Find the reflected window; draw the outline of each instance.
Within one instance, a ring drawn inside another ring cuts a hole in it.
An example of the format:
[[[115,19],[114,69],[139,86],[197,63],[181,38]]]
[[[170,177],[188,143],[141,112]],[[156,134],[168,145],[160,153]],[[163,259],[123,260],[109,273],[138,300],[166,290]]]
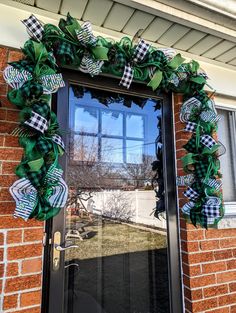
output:
[[[74,89],[70,87],[70,102],[72,103],[70,115],[71,134],[72,158],[73,161],[89,161],[90,157],[92,162],[96,160],[104,163],[123,164],[123,163],[142,164],[145,155],[155,156],[154,143],[155,139],[153,136],[159,129],[150,129],[151,125],[155,125],[157,116],[153,116],[154,101],[148,98],[144,109],[139,107],[133,102],[130,107],[125,109],[124,104],[114,102],[108,106],[102,106],[98,100],[91,96],[89,89],[85,91],[81,97],[74,96]]]

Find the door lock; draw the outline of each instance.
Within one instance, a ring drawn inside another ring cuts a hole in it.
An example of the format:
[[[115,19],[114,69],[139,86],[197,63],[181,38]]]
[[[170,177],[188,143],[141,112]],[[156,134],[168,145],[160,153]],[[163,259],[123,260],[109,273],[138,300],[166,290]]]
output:
[[[62,246],[61,243],[61,233],[58,231],[54,233],[53,248],[53,270],[55,271],[59,270],[60,266],[60,256],[61,252],[68,250],[69,249],[76,248],[80,247],[78,245],[74,245]]]

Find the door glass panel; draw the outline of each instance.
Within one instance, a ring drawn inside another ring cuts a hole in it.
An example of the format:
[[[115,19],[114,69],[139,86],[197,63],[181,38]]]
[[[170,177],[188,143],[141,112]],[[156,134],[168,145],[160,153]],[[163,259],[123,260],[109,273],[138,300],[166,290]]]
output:
[[[69,92],[69,103],[70,111],[69,130],[70,146],[67,161],[66,177],[70,195],[66,210],[66,244],[77,244],[79,247],[65,251],[65,313],[169,313],[166,221],[164,213],[159,219],[154,217],[153,212],[156,205],[155,193],[152,184],[152,179],[155,174],[152,170],[152,162],[156,160],[156,148],[160,139],[160,131],[159,127],[162,113],[157,100],[149,99],[144,99],[88,88],[71,85]]]

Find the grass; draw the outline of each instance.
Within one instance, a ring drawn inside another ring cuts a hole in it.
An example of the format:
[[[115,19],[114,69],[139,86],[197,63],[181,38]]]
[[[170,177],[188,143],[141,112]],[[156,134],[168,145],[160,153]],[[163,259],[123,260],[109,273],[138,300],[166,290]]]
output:
[[[78,239],[72,239],[73,243],[79,245],[79,249],[71,249],[66,252],[66,260],[79,259],[81,260],[127,253],[152,250],[163,248],[167,246],[166,236],[155,232],[151,229],[146,230],[132,227],[126,224],[118,223],[113,221],[103,220],[100,216],[97,219],[84,228],[86,231],[90,231],[88,238],[81,241]],[[80,220],[78,218],[72,220],[68,220],[67,225],[68,228],[73,227],[73,222]]]

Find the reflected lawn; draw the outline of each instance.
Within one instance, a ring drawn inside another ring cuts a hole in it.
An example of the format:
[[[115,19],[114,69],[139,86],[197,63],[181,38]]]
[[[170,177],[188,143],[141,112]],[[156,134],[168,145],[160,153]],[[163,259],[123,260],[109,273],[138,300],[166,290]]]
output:
[[[167,239],[165,235],[159,233],[153,229],[133,227],[132,225],[120,223],[109,220],[105,220],[100,217],[91,222],[88,222],[84,229],[88,233],[87,237],[82,241],[76,238],[68,240],[80,246],[78,249],[71,249],[66,254],[66,260],[68,261],[72,259],[87,259],[105,256],[110,256],[120,254],[151,250],[166,248],[167,244]],[[82,220],[78,217],[73,217],[73,219],[67,219],[67,229],[78,229],[78,224]]]

